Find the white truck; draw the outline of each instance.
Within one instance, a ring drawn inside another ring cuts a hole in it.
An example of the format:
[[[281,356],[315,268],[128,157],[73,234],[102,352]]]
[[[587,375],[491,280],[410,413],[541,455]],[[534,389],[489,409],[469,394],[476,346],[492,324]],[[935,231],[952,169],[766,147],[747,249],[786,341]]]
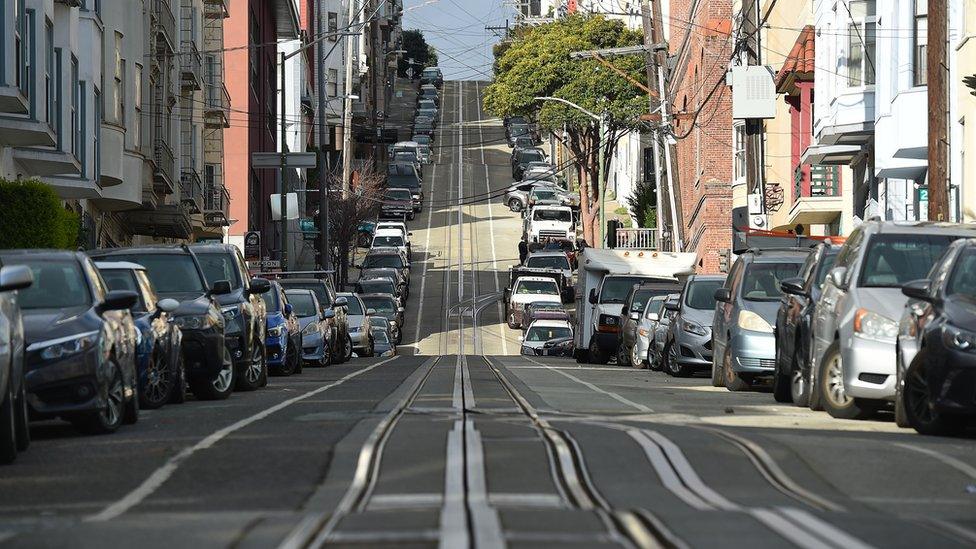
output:
[[[556,278],[549,276],[541,276],[521,275],[516,278],[510,289],[506,288],[504,297],[507,323],[510,329],[518,329],[522,327],[522,318],[527,304],[539,302],[548,302],[561,303],[563,295]]]
[[[523,237],[527,243],[537,243],[549,238],[576,240],[576,220],[572,208],[565,206],[541,204],[526,211],[523,222]]]
[[[585,248],[579,258],[579,271],[577,275],[576,304],[575,356],[578,362],[605,364],[614,355],[619,344],[620,316],[624,303],[633,285],[644,282],[669,282],[682,281],[689,275],[694,274],[697,255],[693,253],[677,253],[632,249],[603,249]]]

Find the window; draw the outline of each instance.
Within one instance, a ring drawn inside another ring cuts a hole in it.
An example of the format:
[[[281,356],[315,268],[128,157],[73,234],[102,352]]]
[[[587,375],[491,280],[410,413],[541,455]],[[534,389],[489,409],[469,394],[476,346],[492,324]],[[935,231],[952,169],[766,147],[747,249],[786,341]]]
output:
[[[856,87],[875,84],[875,73],[873,61],[875,48],[875,26],[874,15],[869,13],[867,0],[849,0],[850,20],[848,27],[848,86]]]
[[[80,142],[78,138],[80,131],[79,108],[79,91],[80,89],[78,63],[77,59],[72,55],[71,61],[70,116],[71,148],[71,152],[76,158],[80,160]]]
[[[334,35],[338,32],[338,14],[335,12],[329,12],[327,17],[328,21],[327,23],[328,27],[327,31],[329,35],[329,40],[334,42],[338,40],[338,36]]]
[[[77,88],[78,100],[78,117],[77,132],[73,138],[77,143],[77,157],[81,165],[81,176],[85,177],[87,173],[86,168],[86,150],[84,141],[87,128],[87,114],[86,109],[87,105],[85,93],[86,85],[86,81],[80,81]]]
[[[339,78],[337,69],[328,69],[328,97],[338,97],[338,78]]]
[[[250,19],[251,21],[249,35],[249,44],[251,47],[248,52],[249,58],[249,77],[250,83],[256,94],[257,90],[254,88],[259,80],[259,59],[261,50],[255,47],[259,44],[260,30],[257,24],[257,19],[252,12]]]
[[[24,62],[23,79],[21,83],[21,90],[28,99],[29,103],[30,117],[37,120],[37,110],[35,56],[35,36],[34,34],[35,10],[26,10],[24,37],[23,43],[24,45]]]
[[[923,86],[927,84],[927,0],[915,0],[915,7],[913,37],[913,48],[914,52],[913,73],[915,86]]]
[[[133,99],[135,113],[133,119],[132,127],[133,139],[133,147],[136,149],[141,149],[142,141],[142,104],[143,98],[142,89],[143,67],[139,64],[135,64],[135,73],[133,82],[134,86],[134,101]]]
[[[27,93],[26,88],[27,79],[25,76],[26,69],[25,65],[27,51],[25,37],[25,26],[26,22],[25,7],[25,0],[13,0],[12,10],[14,17],[14,38],[15,60],[15,85],[19,88],[26,97]]]
[[[93,125],[94,131],[92,132],[93,148],[93,180],[98,181],[100,177],[100,152],[101,136],[103,117],[103,107],[100,90],[94,88],[93,115]]]
[[[53,74],[55,59],[54,48],[53,25],[50,20],[46,20],[45,29],[45,72],[44,76],[45,96],[45,113],[46,121],[52,129],[55,127],[55,95]]]
[[[123,37],[120,33],[115,33],[115,59],[114,82],[114,121],[120,125],[125,125],[125,61],[122,57]]]
[[[63,115],[62,111],[63,97],[63,77],[62,62],[63,58],[61,48],[56,48],[54,54],[54,61],[55,65],[54,74],[54,83],[55,88],[54,97],[55,128],[57,136],[57,146],[58,150],[64,151],[63,124]]]
[[[746,132],[744,120],[734,123],[733,130],[733,183],[738,185],[746,182]]]

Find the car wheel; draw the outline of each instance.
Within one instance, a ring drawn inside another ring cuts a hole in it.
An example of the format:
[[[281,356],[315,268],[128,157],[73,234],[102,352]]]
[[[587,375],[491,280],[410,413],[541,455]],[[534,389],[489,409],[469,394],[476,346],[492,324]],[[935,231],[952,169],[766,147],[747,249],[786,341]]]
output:
[[[677,347],[672,340],[666,344],[665,353],[667,360],[668,373],[675,377],[691,377],[692,370],[689,366],[679,364]]]
[[[295,346],[288,342],[284,357],[282,361],[282,365],[277,369],[277,374],[284,376],[290,376],[297,373],[298,363],[299,358]]]
[[[178,362],[173,373],[175,377],[174,383],[172,384],[170,393],[168,397],[168,403],[180,404],[185,402],[188,386],[184,358],[181,352],[177,352],[177,359]]]
[[[350,336],[346,333],[346,338],[344,350],[344,363],[352,359],[353,351],[353,344]]]
[[[250,356],[250,360],[240,370],[237,374],[235,389],[239,391],[253,391],[259,388],[261,383],[264,372],[264,367],[263,354],[260,346],[256,342],[252,342]]]
[[[332,361],[332,347],[326,338],[323,342],[323,350],[322,357],[319,362],[320,367],[326,367],[331,365]]]
[[[790,372],[790,397],[795,406],[803,407],[808,406],[810,398],[810,385],[808,377],[804,374],[801,365],[798,345],[794,350],[793,366]]]
[[[13,391],[13,380],[9,379],[7,385],[7,389],[0,404],[0,464],[7,464],[13,462],[17,455],[17,447],[18,445],[15,412],[15,407]]]
[[[630,354],[627,350],[622,343],[618,348],[616,355],[617,366],[627,366],[631,365],[630,358]]]
[[[966,423],[962,418],[938,412],[932,405],[927,377],[927,366],[925,358],[925,350],[921,349],[905,374],[903,397],[903,405],[906,418],[911,427],[921,434],[937,436],[949,436],[956,435],[965,427]]]
[[[518,199],[514,198],[509,201],[508,205],[510,209],[510,211],[515,212],[520,212],[522,208],[521,202]]]
[[[164,367],[157,353],[154,352],[150,357],[150,361],[145,374],[145,384],[139,392],[139,403],[141,408],[150,410],[159,408],[168,402],[173,389],[173,371],[168,367]]]
[[[228,398],[233,391],[235,374],[235,369],[229,360],[224,365],[224,367],[212,377],[195,379],[190,379],[190,386],[191,390],[196,397],[201,400],[223,400]]]
[[[80,414],[69,419],[77,429],[87,434],[107,434],[116,431],[122,423],[125,412],[125,396],[124,385],[121,371],[113,357],[107,366],[111,372],[109,380],[105,387],[100,387],[101,397],[105,404],[102,409]]]
[[[294,346],[296,359],[295,362],[296,364],[295,373],[300,375],[303,371],[305,363],[303,356],[303,343],[300,335],[298,341]]]
[[[655,347],[655,341],[650,341],[649,346],[647,360],[648,364],[648,368],[653,371],[662,371],[663,367],[660,355],[657,351]]]
[[[773,394],[775,402],[784,403],[792,403],[792,397],[791,374],[783,374],[779,372],[780,365],[777,365],[777,371],[774,375],[773,380]],[[792,367],[789,369],[793,371],[796,369]]]
[[[820,387],[823,407],[832,417],[843,419],[857,419],[866,416],[866,412],[855,399],[846,394],[843,379],[843,364],[838,341],[834,341],[827,350],[821,364],[820,374],[818,382]]]
[[[723,376],[724,368],[725,352],[723,351],[721,358],[715,353],[713,352],[711,374],[711,383],[713,387],[724,387],[724,383]],[[714,347],[714,337],[713,339],[713,349]]]
[[[752,384],[740,374],[735,371],[732,365],[731,347],[727,344],[725,349],[724,366],[723,370],[724,374],[723,378],[724,385],[729,391],[736,392],[749,390]]]
[[[372,338],[368,338],[366,347],[365,347],[363,355],[365,357],[373,357],[375,354],[375,343]]]
[[[637,346],[635,345],[631,348],[630,359],[631,366],[637,369],[647,369],[648,365],[646,360],[642,360],[637,353]]]
[[[589,358],[589,362],[603,365],[609,363],[609,354],[600,348],[596,338],[592,338],[588,348]]]
[[[397,329],[394,336],[393,335],[394,343],[394,344],[399,345],[402,343],[402,331],[399,327]]]
[[[510,329],[520,329],[521,325],[514,320],[514,316],[513,314],[509,314],[507,318],[507,324]]]
[[[31,441],[29,425],[29,416],[26,391],[26,382],[22,382],[19,394],[14,403],[15,425],[17,440],[17,451],[22,452],[27,450]]]

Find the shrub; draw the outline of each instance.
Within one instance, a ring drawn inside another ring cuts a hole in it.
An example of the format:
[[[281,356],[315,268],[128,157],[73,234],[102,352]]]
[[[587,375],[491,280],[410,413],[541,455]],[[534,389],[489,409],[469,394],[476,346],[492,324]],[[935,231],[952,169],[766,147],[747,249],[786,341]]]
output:
[[[632,193],[627,199],[627,203],[634,217],[642,228],[652,228],[656,227],[656,219],[657,199],[655,183],[641,180],[637,184]]]
[[[51,187],[46,184],[36,180],[11,181],[0,179],[0,249],[29,248],[44,248],[73,249],[77,247],[79,224],[78,216],[64,208],[59,197]]]

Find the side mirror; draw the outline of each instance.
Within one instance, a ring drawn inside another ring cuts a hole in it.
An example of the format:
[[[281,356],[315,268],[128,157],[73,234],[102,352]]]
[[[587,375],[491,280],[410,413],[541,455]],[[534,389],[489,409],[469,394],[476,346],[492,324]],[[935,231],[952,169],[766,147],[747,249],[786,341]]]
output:
[[[267,293],[271,288],[270,282],[266,279],[262,278],[252,278],[249,283],[250,287],[249,293],[254,294],[260,294]]]
[[[375,309],[371,308],[367,308],[365,312],[366,316],[372,316],[376,314],[376,313]]]
[[[808,295],[804,288],[804,280],[801,278],[791,278],[781,281],[780,286],[783,293],[798,296],[807,297]]]
[[[680,308],[679,303],[676,301],[669,300],[664,303],[664,308],[669,311],[678,311]]]
[[[29,267],[22,265],[13,265],[0,268],[0,292],[25,289],[31,286],[33,281],[33,274]]]
[[[626,304],[622,307],[620,315],[623,316],[629,316],[629,312],[630,312],[628,307]]]
[[[125,310],[129,309],[137,303],[139,295],[132,291],[124,290],[114,290],[107,293],[100,307],[101,311]]]
[[[714,293],[714,297],[716,301],[723,303],[727,303],[731,301],[731,291],[727,288],[718,288]],[[665,303],[665,307],[667,308],[667,303]]]
[[[157,304],[157,308],[163,312],[171,313],[178,309],[180,303],[174,299],[168,298],[160,300]]]
[[[337,297],[335,301],[335,305],[341,307],[347,307],[348,305],[348,301],[346,297],[340,297]]]
[[[596,289],[592,287],[588,296],[588,302],[591,304],[596,304],[597,302],[597,296]]]
[[[841,266],[839,267],[835,267],[830,271],[829,276],[830,280],[836,287],[841,288],[846,288],[847,268]]]
[[[909,282],[902,286],[901,290],[904,295],[910,298],[916,299],[928,302],[932,300],[930,293],[930,285],[929,280],[924,279]]]
[[[214,283],[211,289],[211,295],[223,295],[230,294],[232,290],[231,286],[229,281],[225,280],[221,280]]]
[[[326,309],[326,310],[322,312],[321,316],[322,320],[330,320],[334,318],[335,318],[335,312],[331,309]]]
[[[287,316],[292,314],[293,310],[293,306],[289,303],[285,305],[284,310],[284,314]]]

